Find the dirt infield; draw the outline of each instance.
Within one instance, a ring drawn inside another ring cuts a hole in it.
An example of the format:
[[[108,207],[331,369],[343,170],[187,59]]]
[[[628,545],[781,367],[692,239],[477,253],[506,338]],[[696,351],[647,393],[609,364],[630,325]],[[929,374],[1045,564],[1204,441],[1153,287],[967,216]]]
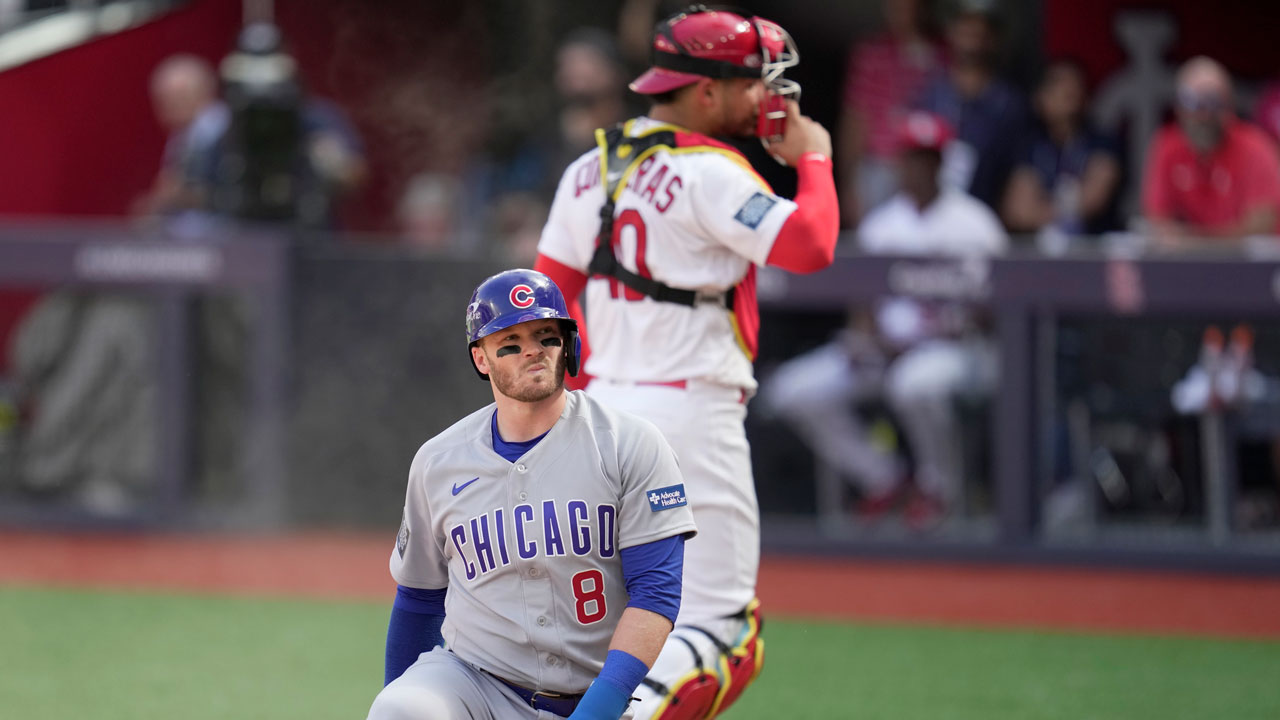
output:
[[[765,556],[760,572],[760,596],[768,615],[879,622],[1184,634],[1280,639],[1280,579],[1091,570],[883,563]],[[0,585],[162,590],[390,601],[395,588],[386,568],[392,540],[389,536],[314,534],[281,536],[73,535],[0,532]]]

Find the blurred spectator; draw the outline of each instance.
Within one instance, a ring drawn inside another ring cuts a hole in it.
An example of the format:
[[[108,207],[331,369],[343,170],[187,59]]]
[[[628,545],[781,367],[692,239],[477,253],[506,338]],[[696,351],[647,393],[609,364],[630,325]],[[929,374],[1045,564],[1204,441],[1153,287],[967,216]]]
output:
[[[568,34],[556,52],[555,86],[558,103],[559,142],[561,153],[557,168],[564,166],[595,145],[594,129],[610,127],[629,115],[624,92],[626,77],[615,39],[606,32],[595,28],[580,28]]]
[[[902,424],[914,456],[916,493],[907,509],[907,521],[924,526],[952,508],[962,495],[961,427],[956,410],[957,397],[989,396],[995,384],[996,354],[991,342],[980,334],[979,320],[974,311],[960,303],[901,297],[884,299],[876,309],[878,332],[883,343],[897,354],[887,370],[884,388],[888,404]],[[900,193],[868,216],[858,230],[862,250],[876,254],[920,254],[975,258],[1005,252],[1009,241],[994,212],[965,191],[940,185],[942,157],[954,135],[942,117],[915,112],[900,123]],[[963,266],[975,285],[980,284],[986,267],[980,263]]]
[[[168,133],[160,169],[151,190],[134,203],[135,214],[168,215],[207,208],[217,163],[218,143],[228,127],[230,115],[226,106],[218,97],[218,81],[211,64],[195,55],[180,54],[171,56],[160,63],[152,73],[150,89],[154,112],[160,124]]]
[[[1202,55],[1185,62],[1176,78],[1176,122],[1160,130],[1151,143],[1143,181],[1143,211],[1157,245],[1171,249],[1191,247],[1203,243],[1230,243],[1252,235],[1275,234],[1280,213],[1280,161],[1275,144],[1260,128],[1235,117],[1230,75],[1219,63]]]
[[[916,108],[940,114],[957,131],[956,141],[948,147],[943,170],[943,182],[965,190],[994,209],[998,209],[1014,162],[1015,153],[1027,123],[1026,100],[1018,90],[996,75],[997,20],[992,0],[957,0],[958,6],[947,25],[948,67],[935,73],[913,104]]]
[[[595,129],[610,127],[627,117],[624,67],[613,35],[597,28],[579,28],[569,32],[556,48],[552,99],[555,113],[541,122],[526,117],[520,133],[498,132],[489,145],[490,153],[473,159],[463,177],[468,233],[484,238],[485,254],[506,260],[530,260],[563,168],[595,144]]]
[[[881,5],[886,27],[882,34],[856,46],[849,56],[845,79],[839,137],[841,178],[846,186],[842,196],[842,217],[852,226],[866,212],[890,197],[897,190],[894,168],[894,128],[909,103],[923,88],[926,80],[942,66],[941,50],[925,31],[925,20],[921,0],[884,0]]]
[[[273,24],[258,22],[246,26],[239,36],[236,49],[222,61],[221,72],[231,119],[221,142],[213,207],[228,216],[251,220],[289,222],[304,228],[330,229],[336,226],[337,201],[363,184],[368,174],[363,145],[353,125],[337,105],[305,93],[294,59],[285,52],[280,32]]]
[[[869,214],[858,229],[860,244],[866,252],[892,254],[940,254],[949,255],[994,254],[1006,249],[1007,237],[994,213],[988,208],[976,202],[971,194],[942,183],[942,158],[958,140],[953,129],[942,116],[916,110],[898,121],[895,144],[898,149],[897,173],[900,190],[887,202]]]
[[[464,220],[463,187],[460,179],[445,173],[422,173],[411,179],[398,208],[398,218],[403,236],[407,244],[434,252],[467,257],[486,255],[515,266],[531,264],[536,254],[536,245],[547,215],[547,204],[532,192],[510,192],[494,200],[479,219],[469,223]]]
[[[1117,204],[1121,171],[1118,154],[1113,141],[1090,126],[1085,116],[1087,103],[1085,77],[1081,67],[1070,60],[1055,60],[1045,70],[1033,99],[1035,118],[1004,197],[1003,218],[1010,231],[1059,235],[1097,234],[1118,229]]]
[[[687,0],[623,0],[618,16],[618,28],[617,32],[618,44],[622,55],[629,66],[627,76],[632,77],[649,67],[652,48],[652,30],[657,20],[668,17],[691,5]]]
[[[532,265],[536,258],[538,242],[549,211],[549,205],[534,193],[510,193],[500,199],[493,207],[488,219],[487,230],[497,243],[495,258],[508,265],[522,267]]]
[[[873,332],[866,329],[866,313],[856,308],[850,310],[846,326],[824,345],[782,363],[762,385],[761,401],[790,425],[821,462],[858,489],[857,513],[864,519],[873,519],[891,508],[901,494],[906,469],[893,436],[877,431],[875,418],[868,422],[867,411],[883,399],[882,387],[887,359]]]
[[[877,307],[873,329],[865,329],[861,315],[852,312],[848,326],[826,345],[781,365],[763,392],[764,401],[791,423],[820,458],[858,486],[861,494],[859,510],[865,517],[883,513],[908,494],[906,518],[914,527],[925,527],[937,521],[959,496],[961,484],[960,433],[954,405],[957,395],[988,393],[994,382],[994,350],[976,335],[977,319],[965,308],[954,304],[901,297],[884,299]],[[899,120],[895,137],[901,191],[866,217],[858,232],[864,251],[885,254],[988,255],[1004,250],[1008,240],[991,210],[961,190],[941,186],[938,179],[943,152],[954,133],[939,116],[917,112]],[[906,485],[902,457],[880,431],[869,429],[858,410],[882,396],[903,427],[915,461],[915,488]]]
[[[402,234],[410,245],[435,251],[457,251],[463,248],[463,236],[460,219],[462,192],[460,180],[446,173],[421,173],[411,179],[399,203],[397,214]]]

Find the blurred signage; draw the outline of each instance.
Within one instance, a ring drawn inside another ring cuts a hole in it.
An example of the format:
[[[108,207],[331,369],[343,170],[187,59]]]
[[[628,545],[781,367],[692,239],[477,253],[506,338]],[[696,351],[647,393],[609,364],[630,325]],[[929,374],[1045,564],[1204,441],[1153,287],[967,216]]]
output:
[[[990,263],[987,258],[972,257],[952,260],[902,260],[893,262],[888,268],[887,279],[892,293],[924,297],[963,300],[982,300],[991,296]]]
[[[1113,259],[1106,262],[1105,283],[1108,304],[1116,314],[1137,314],[1144,308],[1146,294],[1140,267],[1134,261],[1122,259]]]
[[[217,279],[223,267],[223,254],[218,248],[209,246],[192,246],[121,244],[92,244],[78,250],[74,259],[74,266],[77,277],[84,280],[120,282],[208,282]]]

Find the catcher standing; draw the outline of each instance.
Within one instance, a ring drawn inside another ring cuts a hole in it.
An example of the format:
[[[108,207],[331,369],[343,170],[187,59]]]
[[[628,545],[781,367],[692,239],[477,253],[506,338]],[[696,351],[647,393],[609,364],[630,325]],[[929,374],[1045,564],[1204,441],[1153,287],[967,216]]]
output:
[[[832,263],[839,223],[828,131],[798,112],[799,86],[782,75],[799,61],[794,42],[782,28],[768,20],[694,7],[658,23],[653,38],[653,66],[629,86],[652,99],[652,111],[617,128],[597,131],[598,148],[573,162],[564,173],[540,241],[536,268],[550,276],[572,301],[571,314],[581,318],[576,299],[585,290],[590,349],[585,366],[590,396],[653,421],[663,432],[679,458],[700,536],[686,547],[682,608],[673,633],[637,694],[636,717],[687,720],[713,717],[728,707],[759,672],[764,658],[755,588],[759,557],[759,518],[745,429],[746,401],[757,389],[752,367],[757,345],[756,266],[769,265],[796,272],[814,272]],[[738,151],[711,136],[760,136],[773,156],[799,172],[796,200],[778,197]]]
[[[529,270],[511,270],[486,279],[475,291],[466,312],[468,349],[476,372],[492,386],[494,401],[422,445],[411,464],[402,524],[389,566],[399,586],[388,629],[384,687],[369,711],[370,720],[452,720],[571,717],[575,720],[616,720],[625,715],[630,697],[659,653],[678,612],[684,539],[693,535],[694,527],[674,453],[650,422],[607,408],[580,391],[565,392],[563,374],[578,372],[578,334],[560,292],[546,276]]]

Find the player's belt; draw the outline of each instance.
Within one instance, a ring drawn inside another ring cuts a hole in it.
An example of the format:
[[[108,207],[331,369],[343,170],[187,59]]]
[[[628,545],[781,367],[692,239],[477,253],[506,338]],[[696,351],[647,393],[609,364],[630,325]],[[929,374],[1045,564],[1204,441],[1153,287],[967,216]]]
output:
[[[689,385],[689,380],[683,380],[663,381],[632,381],[631,384],[635,386],[654,386],[667,387],[679,389],[687,389]],[[739,403],[745,403],[748,396],[746,390],[739,388]]]
[[[489,674],[514,691],[520,697],[534,709],[545,711],[564,717],[571,715],[576,708],[584,694],[565,694],[535,691],[513,683],[497,675]]]
[[[681,379],[683,380],[665,381],[635,381],[634,385],[641,386],[655,386],[668,387],[680,389],[687,389],[688,381]]]

